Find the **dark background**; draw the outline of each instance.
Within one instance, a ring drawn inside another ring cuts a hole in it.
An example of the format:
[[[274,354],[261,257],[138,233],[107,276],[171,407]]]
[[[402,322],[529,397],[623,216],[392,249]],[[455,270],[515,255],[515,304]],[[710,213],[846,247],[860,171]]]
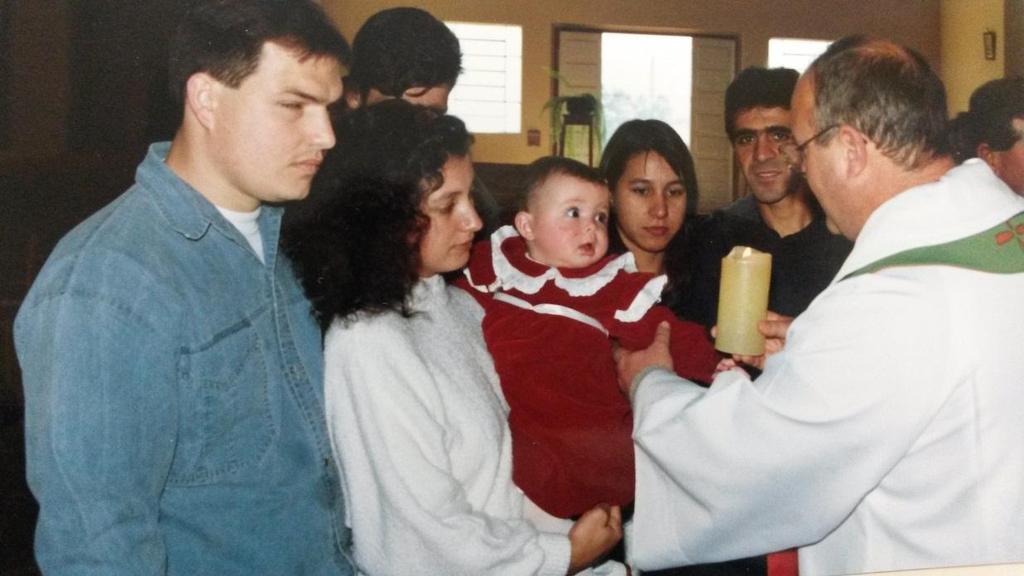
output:
[[[25,483],[22,389],[10,331],[17,308],[43,261],[58,239],[77,223],[124,190],[132,182],[135,164],[143,157],[148,140],[169,138],[178,119],[165,95],[166,46],[171,30],[187,3],[177,0],[40,2],[36,0],[0,0],[0,271],[0,420],[0,550],[0,575],[36,574],[31,542],[37,509]]]

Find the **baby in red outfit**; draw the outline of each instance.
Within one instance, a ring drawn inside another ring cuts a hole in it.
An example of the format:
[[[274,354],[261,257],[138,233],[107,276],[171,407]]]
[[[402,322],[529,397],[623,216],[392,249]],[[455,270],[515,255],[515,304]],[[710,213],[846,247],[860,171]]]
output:
[[[508,403],[513,453],[513,479],[532,502],[550,515],[569,519],[600,503],[627,505],[634,499],[634,470],[631,407],[619,391],[612,353],[613,341],[630,350],[649,346],[659,321],[671,322],[671,345],[676,371],[685,378],[709,383],[719,358],[701,326],[677,319],[668,309],[657,304],[667,278],[638,272],[631,254],[607,257],[610,192],[595,169],[566,158],[550,157],[535,161],[528,169],[528,185],[514,225],[498,229],[489,241],[475,245],[467,269],[457,283],[477,298],[485,310],[483,332]]]

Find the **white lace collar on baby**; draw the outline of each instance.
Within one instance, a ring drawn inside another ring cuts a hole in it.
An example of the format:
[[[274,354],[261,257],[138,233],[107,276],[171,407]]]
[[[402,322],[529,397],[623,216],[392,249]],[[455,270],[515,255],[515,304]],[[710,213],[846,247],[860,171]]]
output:
[[[467,278],[473,286],[479,290],[490,292],[501,290],[517,290],[526,294],[535,294],[549,282],[553,282],[557,286],[572,296],[591,296],[611,282],[620,271],[637,272],[634,256],[630,252],[608,259],[594,272],[577,277],[564,275],[557,267],[546,267],[540,275],[528,274],[515,265],[513,261],[538,263],[529,259],[525,252],[525,242],[506,242],[520,237],[514,226],[502,226],[491,235],[491,259],[495,280],[490,285],[482,286],[473,282],[468,273]]]

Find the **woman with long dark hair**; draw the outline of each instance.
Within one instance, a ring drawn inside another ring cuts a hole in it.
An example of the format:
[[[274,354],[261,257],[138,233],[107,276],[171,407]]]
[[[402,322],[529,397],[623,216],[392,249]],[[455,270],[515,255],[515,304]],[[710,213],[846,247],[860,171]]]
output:
[[[623,123],[610,138],[603,152],[600,168],[612,192],[613,200],[612,222],[609,228],[610,251],[632,252],[639,271],[657,274],[668,274],[669,278],[663,301],[674,310],[679,291],[685,283],[688,269],[685,259],[686,232],[685,217],[696,212],[698,190],[693,158],[687,146],[675,130],[664,121],[635,119]]]
[[[328,155],[320,179],[321,201],[311,221],[296,227],[288,246],[321,324],[325,329],[325,400],[331,443],[340,464],[357,568],[366,574],[562,574],[578,572],[607,551],[622,536],[619,509],[596,508],[585,513],[567,534],[541,532],[523,518],[523,495],[512,483],[510,439],[506,406],[480,330],[482,311],[470,295],[447,285],[442,275],[463,268],[469,256],[471,239],[482,225],[469,196],[474,173],[469,155],[470,138],[462,121],[396,100],[352,112],[338,126],[339,146]]]

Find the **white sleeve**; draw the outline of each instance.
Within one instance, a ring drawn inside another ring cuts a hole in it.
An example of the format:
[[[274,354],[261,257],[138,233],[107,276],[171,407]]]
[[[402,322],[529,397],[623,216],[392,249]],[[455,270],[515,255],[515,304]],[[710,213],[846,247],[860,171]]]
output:
[[[897,271],[848,280],[832,287],[790,326],[785,351],[770,358],[761,377],[755,383],[738,371],[723,372],[706,391],[663,370],[649,372],[640,382],[634,394],[634,430],[637,482],[631,557],[638,568],[649,569],[753,556],[818,541],[840,524],[903,456],[950,393],[944,379],[951,340],[940,311],[945,304],[939,291]]]
[[[361,572],[376,576],[388,574],[454,574],[565,575],[569,564],[570,544],[566,535],[539,532],[516,511],[515,517],[497,518],[474,509],[453,473],[446,446],[445,409],[420,355],[398,331],[377,325],[357,324],[348,329],[330,332],[325,342],[325,395],[332,446],[341,467],[357,566]]]

